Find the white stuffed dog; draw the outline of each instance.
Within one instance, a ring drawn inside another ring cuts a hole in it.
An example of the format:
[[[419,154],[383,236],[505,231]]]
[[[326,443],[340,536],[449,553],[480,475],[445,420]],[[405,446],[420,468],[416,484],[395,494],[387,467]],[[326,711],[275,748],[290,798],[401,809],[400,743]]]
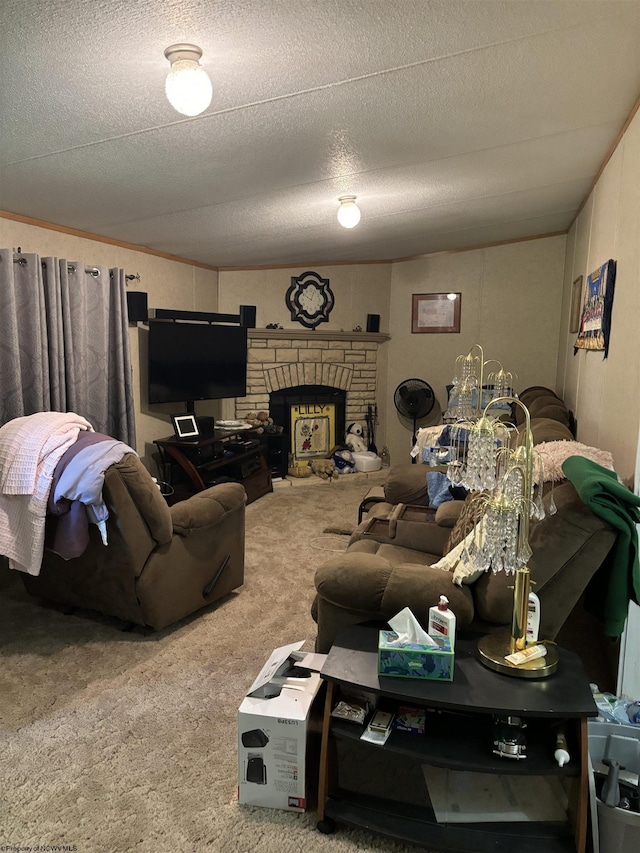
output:
[[[360,423],[355,422],[348,425],[346,433],[345,443],[351,452],[367,452],[367,447],[362,437],[363,435],[363,429]]]

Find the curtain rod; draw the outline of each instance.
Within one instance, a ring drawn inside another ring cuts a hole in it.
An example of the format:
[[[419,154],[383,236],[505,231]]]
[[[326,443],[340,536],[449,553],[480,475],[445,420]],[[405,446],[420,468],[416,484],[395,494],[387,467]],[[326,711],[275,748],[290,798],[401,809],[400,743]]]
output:
[[[85,268],[85,273],[97,278],[100,274],[100,270],[95,267],[91,268]],[[13,262],[17,263],[21,266],[25,266],[27,263],[27,259],[22,256],[18,256],[14,255]],[[140,277],[139,273],[125,275],[125,279],[129,281],[133,280],[140,281]],[[68,264],[67,269],[68,273],[72,274],[76,272],[76,267],[72,264]],[[47,266],[44,260],[41,262],[43,267]]]

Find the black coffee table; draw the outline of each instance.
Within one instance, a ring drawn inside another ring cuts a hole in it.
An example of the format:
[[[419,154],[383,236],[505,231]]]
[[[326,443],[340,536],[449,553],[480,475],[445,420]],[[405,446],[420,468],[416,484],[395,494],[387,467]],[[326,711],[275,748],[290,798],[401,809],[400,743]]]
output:
[[[320,674],[327,684],[323,724],[318,797],[318,830],[331,833],[339,823],[356,826],[427,848],[473,853],[504,850],[513,853],[584,851],[586,846],[588,806],[587,718],[598,715],[580,658],[560,648],[558,671],[544,680],[510,679],[479,664],[475,640],[457,639],[454,681],[434,682],[377,675],[377,629],[352,625],[339,633]],[[438,822],[430,800],[423,766],[520,778],[523,786],[529,784],[526,777],[556,777],[567,790],[568,809],[564,821]],[[392,711],[402,704],[427,708],[426,732],[422,736],[394,731],[383,747],[360,741],[364,726],[330,716],[340,695],[348,695],[364,691],[377,701],[379,707]],[[526,723],[527,757],[521,761],[492,754],[495,719],[518,715]],[[557,730],[561,724],[566,733],[572,760],[561,769],[553,758]]]

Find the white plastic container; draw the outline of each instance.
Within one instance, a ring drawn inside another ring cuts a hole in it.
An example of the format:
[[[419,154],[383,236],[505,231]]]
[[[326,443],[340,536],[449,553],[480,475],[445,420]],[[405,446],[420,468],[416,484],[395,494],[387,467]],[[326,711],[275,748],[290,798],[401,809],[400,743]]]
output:
[[[530,591],[529,595],[528,606],[527,623],[526,640],[528,644],[533,643],[537,643],[539,634],[540,614],[540,601],[538,596],[534,593]]]
[[[621,763],[628,772],[635,773],[640,772],[640,728],[636,726],[590,720],[588,726],[589,756],[594,765],[601,764],[604,758],[614,758]],[[598,822],[599,845],[596,849],[603,853],[636,853],[640,847],[640,814],[618,807],[608,806],[596,797]]]
[[[431,607],[429,610],[428,635],[435,637],[446,637],[449,639],[452,651],[454,649],[456,620],[455,614],[448,607],[449,602],[446,596],[440,595],[439,604]]]
[[[380,470],[382,466],[382,462],[381,458],[371,451],[365,451],[361,452],[353,452],[352,454],[354,458],[356,471],[361,472],[371,472]]]

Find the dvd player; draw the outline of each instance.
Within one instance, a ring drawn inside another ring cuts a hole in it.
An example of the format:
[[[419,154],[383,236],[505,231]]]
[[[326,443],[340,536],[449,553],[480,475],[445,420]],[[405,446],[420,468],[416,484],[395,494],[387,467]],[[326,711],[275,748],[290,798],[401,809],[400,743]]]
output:
[[[225,444],[225,449],[234,452],[245,452],[259,447],[259,440],[254,439],[252,440],[246,440],[230,441]]]

